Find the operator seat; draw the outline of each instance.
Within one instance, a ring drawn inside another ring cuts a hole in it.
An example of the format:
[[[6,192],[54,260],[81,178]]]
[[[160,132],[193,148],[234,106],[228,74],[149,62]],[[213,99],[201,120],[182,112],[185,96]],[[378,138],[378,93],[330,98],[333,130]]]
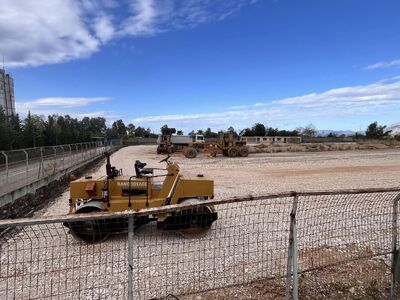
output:
[[[140,178],[144,177],[141,175],[149,175],[147,174],[153,175],[154,173],[154,169],[152,168],[143,168],[148,164],[140,162],[140,160],[136,160],[135,163],[135,168],[136,178]]]

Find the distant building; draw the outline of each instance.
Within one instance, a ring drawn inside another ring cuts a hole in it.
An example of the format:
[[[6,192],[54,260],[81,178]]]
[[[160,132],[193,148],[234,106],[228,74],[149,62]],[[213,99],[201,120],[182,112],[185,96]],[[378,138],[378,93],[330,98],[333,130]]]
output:
[[[13,78],[2,69],[0,69],[0,106],[4,111],[7,116],[11,116],[9,115],[15,114],[15,106],[14,87],[14,83]]]

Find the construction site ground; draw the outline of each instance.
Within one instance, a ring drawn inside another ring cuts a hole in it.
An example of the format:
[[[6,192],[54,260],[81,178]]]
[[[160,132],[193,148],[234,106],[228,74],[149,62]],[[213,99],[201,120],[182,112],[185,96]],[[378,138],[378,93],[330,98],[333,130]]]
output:
[[[393,187],[399,186],[400,170],[400,149],[379,150],[348,151],[285,153],[263,153],[251,154],[245,158],[238,157],[234,158],[219,156],[213,158],[201,153],[197,158],[191,159],[186,158],[180,153],[174,153],[171,159],[179,163],[183,176],[194,176],[201,174],[214,180],[215,184],[215,199],[249,195],[258,195],[288,191],[312,191],[342,189],[376,188]],[[167,155],[156,155],[156,146],[130,146],[121,149],[110,156],[112,165],[123,169],[124,174],[134,174],[134,163],[136,159],[146,163],[148,167],[165,168],[165,163],[161,164],[157,162]],[[68,212],[69,192],[67,188],[64,193],[55,199],[45,210],[37,213],[48,215],[62,215]],[[105,174],[105,163],[86,172],[97,177]]]
[[[250,154],[248,158],[209,157],[203,154],[194,159],[189,159],[178,153],[173,154],[172,160],[177,161],[181,168],[181,173],[186,176],[195,176],[199,173],[215,181],[215,199],[249,195],[260,195],[270,193],[288,191],[305,191],[392,187],[399,186],[400,170],[400,149],[387,149],[382,150],[285,153],[266,153]],[[372,293],[371,300],[376,296],[382,296],[384,291],[378,291],[375,287],[375,282],[368,274],[363,281],[363,274],[368,270],[377,269],[377,274],[384,272],[385,266],[375,261],[365,260],[354,265],[350,263],[336,268],[320,271],[316,274],[308,273],[301,277],[300,285],[304,298],[312,299],[321,297],[326,298],[344,297],[350,299],[364,298]],[[189,296],[180,298],[184,299],[281,299],[284,295],[284,282],[278,279],[259,282],[248,285],[237,286]],[[149,167],[163,168],[166,163],[157,163],[166,155],[156,155],[156,146],[132,146],[123,148],[111,155],[111,164],[123,169],[124,174],[134,174],[134,160],[140,160],[147,163]],[[68,211],[69,192],[67,188],[60,196],[56,198],[45,208],[35,213],[37,215],[65,215]],[[332,281],[338,273],[349,274],[355,272],[360,272],[360,276],[356,275],[362,282],[355,287],[345,280]],[[96,166],[86,172],[95,176],[102,176],[105,172],[105,163]],[[359,292],[359,286],[366,287]]]

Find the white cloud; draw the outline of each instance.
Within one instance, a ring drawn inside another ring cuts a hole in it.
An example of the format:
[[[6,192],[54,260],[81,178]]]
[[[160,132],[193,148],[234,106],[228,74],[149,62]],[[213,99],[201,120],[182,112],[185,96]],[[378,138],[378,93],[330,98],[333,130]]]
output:
[[[369,107],[393,105],[400,105],[400,81],[389,82],[391,81],[381,82],[361,86],[347,87],[332,89],[322,93],[314,93],[297,97],[293,97],[275,101],[272,103],[283,105],[289,105],[304,109],[316,108],[343,109],[350,108]]]
[[[0,52],[4,55],[7,66],[14,67],[30,65],[34,66],[49,63],[57,63],[80,57],[85,57],[98,50],[99,45],[99,41],[91,35],[89,30],[82,20],[82,13],[81,8],[76,1],[68,0],[38,1],[12,0],[2,0],[0,7]]]
[[[399,59],[388,62],[380,62],[367,66],[366,69],[375,70],[373,69],[388,68],[398,66],[400,66],[400,59]]]
[[[29,110],[33,110],[39,108],[47,107],[70,108],[87,106],[87,105],[98,102],[104,102],[112,99],[109,97],[50,97],[48,98],[42,98],[31,101],[18,101],[16,104],[18,109],[25,110],[23,111]]]
[[[114,39],[130,35],[136,37],[145,36],[176,29],[189,28],[207,22],[222,20],[228,16],[236,12],[245,4],[252,4],[255,0],[224,0],[220,1],[200,0],[129,0],[122,2],[114,0],[63,0],[41,1],[11,0],[1,0],[0,11],[0,53],[4,56],[7,67],[36,66],[46,64],[60,63],[89,56],[100,49],[101,45]],[[121,18],[126,12],[127,16]]]
[[[102,110],[104,111],[98,111],[84,112],[76,114],[73,113],[73,115],[79,118],[88,117],[105,117],[107,120],[109,122],[113,120],[115,120],[122,117],[121,114],[118,113],[114,111]]]
[[[46,116],[55,114],[62,115],[68,115],[80,118],[84,116],[102,116],[111,119],[117,118],[116,113],[112,111],[93,111],[91,105],[95,103],[97,107],[113,99],[109,97],[51,97],[47,98],[42,98],[29,101],[16,101],[16,108],[18,112],[22,112],[23,115],[29,111],[33,114]]]
[[[93,24],[93,28],[95,32],[96,36],[102,43],[106,43],[107,42],[113,38],[115,34],[115,29],[112,23],[112,18],[106,15],[102,15],[95,18]]]
[[[130,4],[132,15],[123,22],[121,27],[120,35],[125,35],[127,34],[136,36],[153,34],[158,31],[155,24],[155,20],[158,14],[155,4],[155,0],[133,0]]]
[[[29,110],[33,114],[46,117],[53,114],[62,115],[68,115],[80,119],[84,117],[102,117],[106,118],[108,123],[112,122],[123,117],[120,113],[113,110],[109,110],[103,106],[113,100],[109,97],[51,97],[47,98],[41,98],[29,101],[21,102],[20,101],[16,102],[16,108],[18,112],[22,112],[22,117],[25,117]],[[99,110],[102,107],[106,109]]]
[[[273,126],[283,126],[287,128],[292,128],[328,118],[334,118],[337,122],[357,116],[368,115],[380,116],[391,112],[400,111],[400,80],[392,79],[365,85],[332,89],[321,93],[316,93],[265,102],[258,102],[251,105],[243,105],[235,106],[224,112],[213,112],[198,114],[183,114],[150,116],[133,119],[133,123],[149,126],[155,129],[165,124],[189,130],[197,128],[217,127],[214,129],[222,129],[232,125],[237,128],[247,127],[257,122],[261,122]]]

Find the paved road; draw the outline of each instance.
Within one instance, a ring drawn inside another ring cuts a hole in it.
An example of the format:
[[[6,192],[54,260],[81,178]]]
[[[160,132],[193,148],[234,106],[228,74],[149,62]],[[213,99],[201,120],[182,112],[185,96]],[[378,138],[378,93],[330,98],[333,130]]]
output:
[[[70,167],[85,160],[87,160],[102,153],[104,149],[100,148],[95,149],[90,149],[86,151],[71,154],[67,152],[63,156],[61,155],[55,157],[52,155],[44,158],[42,163],[40,158],[28,160],[28,166],[24,160],[16,163],[10,163],[7,172],[5,164],[0,166],[0,196],[5,194],[43,178]]]

